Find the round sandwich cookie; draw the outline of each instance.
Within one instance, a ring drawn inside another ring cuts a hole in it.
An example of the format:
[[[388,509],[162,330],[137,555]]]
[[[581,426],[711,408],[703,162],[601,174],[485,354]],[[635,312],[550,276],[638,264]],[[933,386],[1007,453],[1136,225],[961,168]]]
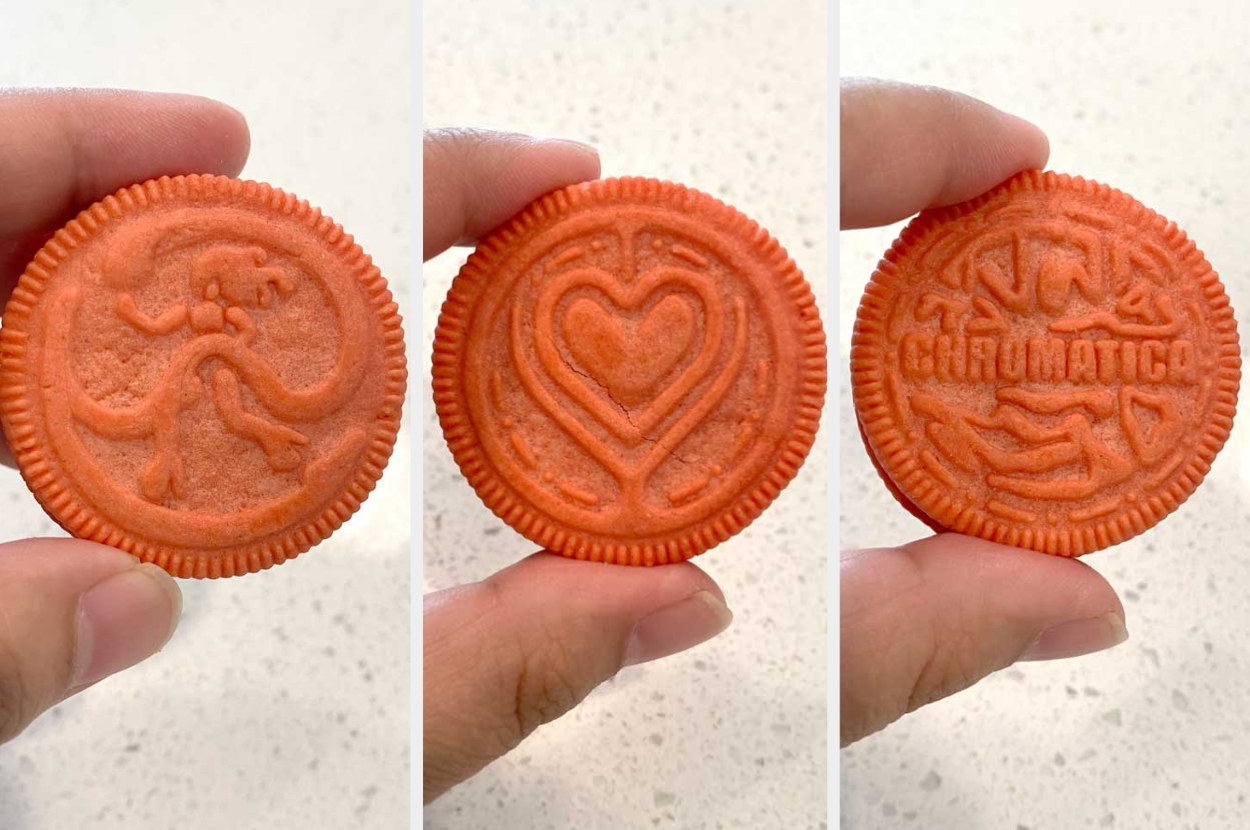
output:
[[[72,535],[115,546],[181,577],[224,577],[258,571],[296,556],[329,536],[356,511],[381,476],[396,439],[406,382],[403,331],[385,279],[344,229],[302,200],[264,184],[222,177],[190,175],[148,181],[121,190],[90,207],[53,236],[28,265],[6,306],[0,328],[0,420],[25,482],[49,515]]]
[[[812,292],[794,262],[766,231],[734,209],[699,191],[653,179],[623,177],[580,184],[543,196],[481,243],[454,280],[442,310],[434,342],[433,387],[437,411],[449,448],[468,481],[489,509],[536,544],[570,557],[627,565],[654,565],[686,560],[731,537],[757,517],[793,478],[813,444],[826,389],[826,343]]]
[[[1119,543],[1151,527],[1185,501],[1200,483],[1229,435],[1235,413],[1241,362],[1236,323],[1223,286],[1203,255],[1177,226],[1112,187],[1050,172],[1027,171],[964,204],[923,212],[908,225],[873,274],[858,311],[851,354],[852,392],[863,441],[887,486],[904,506],[936,530],[950,530],[1057,555],[1078,556]]]

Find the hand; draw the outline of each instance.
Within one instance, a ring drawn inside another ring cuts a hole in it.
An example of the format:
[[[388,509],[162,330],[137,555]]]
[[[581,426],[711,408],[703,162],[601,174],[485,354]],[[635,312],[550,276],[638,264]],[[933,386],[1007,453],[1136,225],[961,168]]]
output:
[[[514,748],[533,730],[572,709],[595,687],[625,667],[685,650],[722,632],[733,618],[717,585],[695,565],[684,563],[648,569],[571,560],[549,553],[537,553],[480,582],[425,596],[423,654],[424,799],[427,803]],[[519,135],[441,130],[424,136],[424,255],[427,260],[456,243],[471,244],[547,191],[599,176],[599,156],[589,147],[562,141],[538,141]]]
[[[943,534],[894,549],[844,551],[841,556],[841,742],[843,747],[887,725],[910,711],[968,687],[1016,661],[1071,657],[1108,648],[1126,640],[1123,606],[1108,582],[1082,562],[1008,547],[956,534]],[[890,224],[928,207],[957,203],[978,195],[1019,171],[1044,166],[1049,152],[1046,138],[1035,126],[972,99],[942,90],[870,81],[844,81],[841,90],[841,225],[843,229]]]
[[[197,97],[104,91],[0,92],[0,305],[6,301],[26,264],[52,233],[84,207],[124,186],[162,175],[197,172],[235,174],[241,169],[250,145],[243,116],[225,106]],[[39,539],[0,544],[0,744],[14,738],[40,713],[75,693],[154,654],[169,640],[181,612],[181,594],[174,580],[162,570],[121,551],[94,543],[71,539]],[[14,464],[8,445],[0,439],[0,464]],[[32,497],[20,509],[39,510]]]

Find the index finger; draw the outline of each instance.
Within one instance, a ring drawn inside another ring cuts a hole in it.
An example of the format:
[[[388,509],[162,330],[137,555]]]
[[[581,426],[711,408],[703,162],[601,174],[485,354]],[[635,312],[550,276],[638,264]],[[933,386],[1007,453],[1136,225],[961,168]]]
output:
[[[236,174],[242,170],[251,144],[244,116],[230,107],[200,96],[111,90],[0,90],[0,309],[4,305],[23,268],[52,233],[78,211],[126,185],[156,177],[186,173]],[[6,442],[0,439],[0,464],[11,465],[13,460]]]
[[[560,139],[539,139],[519,134],[460,129],[426,131],[423,137],[424,261],[454,245],[472,243],[523,209],[526,205],[551,190],[599,177],[600,165],[597,151],[587,145]]]
[[[164,175],[200,173],[235,175],[242,169],[250,147],[248,128],[242,114],[225,105],[199,96],[110,90],[16,90],[0,92],[0,239],[53,231],[87,205],[129,184]]]
[[[869,79],[844,79],[840,91],[841,167],[841,227],[845,229],[889,225],[927,208],[957,203],[977,196],[1020,171],[1044,167],[1050,150],[1045,134],[1034,125],[973,98],[942,89]]]

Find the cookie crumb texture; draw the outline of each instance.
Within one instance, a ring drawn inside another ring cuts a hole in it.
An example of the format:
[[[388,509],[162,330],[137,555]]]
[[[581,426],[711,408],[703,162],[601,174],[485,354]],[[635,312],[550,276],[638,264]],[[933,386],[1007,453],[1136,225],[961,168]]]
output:
[[[1241,362],[1236,322],[1223,286],[1201,252],[1175,225],[1110,186],[1049,172],[1027,171],[969,203],[924,212],[907,226],[872,276],[858,311],[851,355],[853,397],[864,441],[886,485],[904,506],[932,526],[1057,555],[1077,556],[1118,543],[1150,528],[1186,500],[1203,479],[1233,426]]]
[[[826,387],[825,337],[810,288],[793,261],[766,231],[734,209],[699,191],[654,179],[626,178],[581,183],[543,197],[480,244],[453,282],[442,310],[434,344],[433,380],[436,409],[449,446],[463,474],[487,506],[534,543],[570,557],[621,564],[652,565],[683,561],[731,537],[756,518],[794,477],[814,441]]]
[[[357,510],[383,473],[398,432],[406,380],[402,326],[385,278],[338,224],[294,196],[257,182],[194,175],[154,180],[123,189],[88,208],[55,235],[28,265],[5,309],[0,334],[0,421],[26,483],[51,517],[73,535],[118,547],[181,577],[225,577],[262,570],[296,556],[326,538]]]

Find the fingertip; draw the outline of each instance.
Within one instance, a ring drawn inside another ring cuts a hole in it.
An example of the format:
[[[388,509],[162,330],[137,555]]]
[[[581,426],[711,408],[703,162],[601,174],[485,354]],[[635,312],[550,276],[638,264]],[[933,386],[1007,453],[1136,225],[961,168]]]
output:
[[[700,590],[691,595],[651,612],[636,623],[631,633],[622,660],[622,667],[648,662],[682,652],[709,640],[725,631],[733,621],[733,613],[722,600],[706,590]]]
[[[532,150],[546,156],[548,164],[558,172],[557,177],[573,183],[598,178],[601,171],[601,158],[599,150],[590,144],[563,138],[537,138],[532,145]]]
[[[1099,616],[1111,612],[1124,616],[1123,605],[1113,586],[1090,564],[1079,559],[1042,553],[956,533],[943,533],[902,546],[925,572],[929,589],[953,601],[973,589],[1001,594],[986,600],[1023,617],[1054,620]],[[1020,600],[1013,605],[1012,596]]]
[[[712,576],[689,559],[683,562],[662,566],[666,568],[678,568],[684,570],[692,585],[699,585],[699,590],[708,592],[727,607],[728,601],[722,588]],[[732,612],[729,613],[732,619]]]
[[[167,111],[170,122],[168,136],[176,152],[183,152],[189,156],[185,163],[189,171],[231,176],[237,176],[244,167],[250,152],[250,129],[246,118],[242,112],[221,101],[200,95],[176,93],[151,93],[156,99],[152,109]],[[188,136],[195,136],[197,140],[193,142],[188,141]]]
[[[1020,171],[1044,167],[1049,156],[1049,140],[1033,123],[970,96],[944,89],[865,79],[858,79],[842,86],[841,227],[856,228],[890,224],[924,209],[957,203],[978,196]]]
[[[526,205],[543,195],[563,187],[599,177],[601,166],[598,151],[589,145],[563,138],[539,138],[523,134],[459,128],[429,130],[423,136],[424,259],[428,259],[456,244],[472,244],[521,211]]]
[[[1011,128],[1016,135],[1015,144],[1019,153],[1019,159],[1014,166],[1019,170],[1044,168],[1048,162],[1050,149],[1049,138],[1041,128],[1024,118],[1004,112],[1004,117],[1012,124]]]
[[[689,560],[652,566],[635,566],[580,560],[545,550],[531,555],[496,575],[512,579],[556,580],[586,590],[621,593],[627,591],[632,593],[637,586],[650,592],[686,596],[699,591],[707,591],[724,603],[725,596],[721,588],[711,576]]]
[[[158,652],[167,644],[177,625],[181,609],[181,592],[170,576],[152,563],[141,563],[102,580],[84,593],[79,603],[79,612],[72,673],[68,693],[72,694],[136,664]]]
[[[1039,127],[1024,118],[977,101],[974,106],[994,113],[994,119],[978,116],[970,120],[968,126],[972,134],[967,140],[969,149],[954,152],[962,156],[960,164],[956,168],[958,173],[948,183],[952,190],[925,207],[939,207],[973,198],[1021,171],[1045,168],[1049,157],[1049,138]],[[984,149],[980,153],[975,150],[979,146]]]
[[[597,178],[601,169],[598,152],[587,145],[572,140],[511,135],[504,141],[488,141],[481,150],[468,158],[467,171],[478,179],[464,202],[464,218],[456,244],[472,245],[542,196],[566,186]]]
[[[973,199],[1021,171],[1044,168],[1049,156],[1049,140],[1041,129],[1028,120],[968,96],[938,89],[930,108],[931,129],[946,134],[945,165],[937,180],[938,186],[921,207],[926,208],[941,207]],[[959,98],[962,103],[954,105],[944,98]]]
[[[569,624],[588,619],[599,619],[604,636],[613,629],[634,628],[644,620],[669,608],[680,608],[668,615],[674,619],[690,620],[681,627],[689,628],[692,646],[724,630],[733,616],[723,590],[707,573],[689,561],[644,567],[578,560],[543,550],[491,576],[489,580],[503,605],[515,611],[523,607],[540,608],[545,618],[565,620]],[[672,654],[687,647],[672,646]],[[716,613],[709,612],[709,605],[721,610]],[[647,652],[659,654],[660,648]]]
[[[1042,632],[1020,655],[1016,660],[1030,662],[1072,658],[1110,649],[1124,642],[1130,637],[1123,616],[1113,611],[1096,617],[1072,620],[1054,625]]]
[[[246,116],[239,110],[222,102],[211,99],[203,99],[209,103],[216,106],[219,110],[217,117],[220,123],[221,145],[223,149],[223,157],[219,165],[222,174],[230,176],[238,176],[242,171],[250,154],[250,128]]]
[[[121,187],[165,175],[200,174],[238,175],[250,151],[250,134],[245,118],[235,109],[211,99],[189,94],[109,90],[60,89],[11,92],[0,90],[0,172],[0,234],[20,240],[52,231],[76,212]]]
[[[168,623],[165,635],[158,650],[164,647],[172,637],[180,621],[183,605],[183,596],[176,580],[166,571],[154,563],[145,562],[138,565],[136,570],[152,580],[167,602]]]

